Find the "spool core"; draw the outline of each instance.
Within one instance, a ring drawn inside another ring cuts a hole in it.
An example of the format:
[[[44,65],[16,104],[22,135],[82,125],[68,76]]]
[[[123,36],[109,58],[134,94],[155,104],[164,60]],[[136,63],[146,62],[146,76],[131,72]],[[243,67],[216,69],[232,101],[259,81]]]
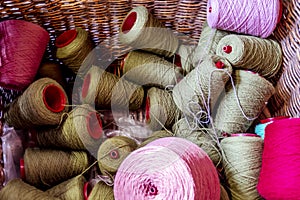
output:
[[[77,36],[77,31],[75,30],[68,30],[63,33],[57,38],[55,42],[55,46],[58,48],[61,48],[66,46],[72,42]]]
[[[126,18],[124,21],[123,25],[122,26],[122,32],[126,33],[130,31],[134,25],[136,21],[137,17],[137,13],[135,12],[131,12]]]
[[[100,116],[95,112],[90,112],[86,118],[88,132],[90,136],[94,139],[98,139],[101,138],[102,134],[102,122]]]
[[[91,79],[91,75],[89,74],[87,74],[84,79],[83,85],[82,88],[82,97],[85,98],[86,98],[86,97],[88,93],[89,88]]]
[[[43,91],[43,101],[47,109],[55,113],[58,113],[64,110],[66,102],[66,98],[64,93],[61,88],[60,88],[57,86],[52,84],[45,87]]]
[[[229,45],[223,47],[223,51],[228,54],[230,54],[232,51],[232,47]]]
[[[24,160],[22,157],[20,160],[20,178],[23,180],[25,180],[26,176],[25,175],[25,167]]]
[[[215,64],[215,66],[219,69],[223,69],[225,65],[224,64],[223,62],[219,61],[218,60]]]
[[[150,119],[150,98],[148,97],[146,98],[145,109],[145,115],[146,121],[149,121]]]
[[[276,117],[268,118],[261,120],[260,121],[261,124],[263,124],[276,121],[283,119],[286,119],[290,117],[284,116],[278,116]]]
[[[91,194],[92,189],[89,183],[90,182],[86,182],[84,185],[83,189],[84,199],[84,200],[88,200],[89,198],[90,192]]]

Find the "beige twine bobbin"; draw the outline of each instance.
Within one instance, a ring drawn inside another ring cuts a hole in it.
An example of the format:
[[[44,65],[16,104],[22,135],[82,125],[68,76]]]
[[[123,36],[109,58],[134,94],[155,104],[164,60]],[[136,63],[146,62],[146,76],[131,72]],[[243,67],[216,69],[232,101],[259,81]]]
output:
[[[100,181],[93,187],[93,188],[89,196],[88,195],[88,200],[114,200],[114,196],[113,187],[106,185],[104,182]]]
[[[4,116],[6,123],[18,129],[22,129],[36,127],[44,125],[56,125],[60,123],[63,114],[68,111],[68,107],[66,106],[68,103],[68,99],[66,94],[63,88],[55,81],[49,78],[41,78],[36,81],[29,86],[19,98],[12,102]]]
[[[180,111],[177,107],[174,101],[171,93],[165,90],[160,89],[155,87],[151,87],[147,92],[146,107],[146,123],[149,128],[154,131],[161,130],[159,129],[166,128],[171,128],[175,121],[179,116],[180,115]]]
[[[142,6],[139,6],[134,8],[128,13],[123,22],[121,26],[120,35],[120,41],[124,44],[129,45],[137,49],[142,49],[162,56],[169,57],[173,56],[177,50],[179,43],[177,37],[173,34],[171,30],[163,26],[162,23],[151,14],[150,14],[146,8]]]
[[[161,130],[153,132],[150,136],[139,145],[138,148],[140,148],[144,146],[145,146],[153,141],[158,139],[160,138],[169,137],[173,136],[173,133],[167,130]]]
[[[99,148],[97,157],[98,163],[100,170],[103,175],[111,174],[115,174],[117,171],[120,165],[127,156],[138,147],[135,141],[127,137],[123,136],[115,136],[113,137],[108,139],[103,142]]]
[[[275,90],[272,84],[264,78],[260,76],[249,71],[241,70],[235,70],[233,74],[234,88],[231,82],[227,83],[225,94],[220,101],[216,114],[214,121],[214,125],[217,130],[230,134],[233,133],[239,133],[246,132],[253,122],[259,115],[265,107],[270,97],[274,94]]]
[[[165,88],[168,86],[172,86],[176,84],[178,80],[182,78],[181,69],[182,68],[178,67],[164,59],[156,55],[150,53],[139,51],[131,51],[124,59],[121,65],[121,69],[123,72],[123,77],[127,80],[131,81],[140,85],[149,86],[156,86],[161,88]]]
[[[92,66],[84,77],[84,81],[82,89],[82,97],[83,103],[91,104],[95,104],[96,108],[108,108],[112,107],[117,108],[125,108],[129,107],[130,110],[135,110],[141,107],[143,101],[144,95],[144,91],[142,87],[136,84],[130,82],[104,70],[96,66]]]

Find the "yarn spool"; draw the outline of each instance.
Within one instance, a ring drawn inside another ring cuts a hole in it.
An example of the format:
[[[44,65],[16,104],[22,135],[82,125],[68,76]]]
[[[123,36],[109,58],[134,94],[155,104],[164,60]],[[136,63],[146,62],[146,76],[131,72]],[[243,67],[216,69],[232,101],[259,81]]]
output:
[[[29,86],[19,98],[12,102],[7,111],[4,115],[4,118],[7,124],[14,127],[16,129],[22,129],[36,127],[44,125],[56,125],[60,123],[61,117],[69,108],[65,106],[68,104],[68,99],[66,94],[62,87],[55,81],[51,79],[47,78],[41,78],[36,81]]]
[[[117,171],[120,165],[127,156],[138,147],[135,141],[127,137],[123,136],[114,136],[116,137],[109,138],[103,142],[99,148],[97,157],[98,163],[98,165],[102,174],[115,174]]]
[[[37,149],[33,149],[29,148],[25,150],[24,159],[20,161],[20,172],[22,179],[26,180],[26,182],[38,188],[44,188],[48,189],[81,173],[89,166],[88,156],[86,152],[82,151],[63,151],[57,150]]]
[[[208,155],[213,162],[216,167],[220,164],[222,158],[221,153],[219,149],[217,144],[218,142],[218,137],[211,131],[207,129],[202,129],[189,124],[188,120],[186,118],[182,118],[173,125],[172,129],[176,137],[180,137],[190,141],[197,145],[208,154]]]
[[[175,85],[182,76],[180,67],[178,67],[162,58],[159,57],[153,54],[140,51],[131,51],[123,60],[121,64],[121,71],[123,72],[123,76],[126,80],[131,81],[135,83],[140,85],[151,86],[155,86],[163,88],[170,86]]]
[[[98,113],[88,104],[76,106],[71,112],[68,113],[66,118],[61,125],[56,128],[48,129],[36,129],[36,138],[38,146],[46,148],[57,148],[61,149],[82,150],[86,149],[95,156],[99,147],[102,142],[102,122],[100,117]]]
[[[268,78],[274,77],[281,68],[282,60],[283,55],[282,54],[281,46],[277,41],[269,39],[263,39],[252,36],[239,35],[235,35],[231,34],[226,36],[220,40],[217,47],[216,54],[225,58],[235,67],[241,69],[250,70],[258,73],[262,76]]]
[[[138,148],[140,148],[144,146],[145,146],[153,141],[158,139],[160,138],[169,137],[173,136],[173,133],[169,131],[165,130],[158,130],[160,131],[156,131],[151,134],[151,136],[150,136],[139,145]]]
[[[147,51],[166,57],[170,57],[174,55],[177,50],[179,43],[178,38],[173,34],[171,30],[163,26],[163,24],[150,13],[148,11],[145,7],[139,6],[134,8],[128,13],[124,19],[120,29],[120,41],[124,44],[129,45],[137,49],[141,49]]]
[[[299,177],[300,176],[299,169],[299,154],[300,140],[299,136],[300,130],[300,118],[291,118],[289,119],[284,119],[276,121],[270,124],[266,128],[266,133],[264,141],[264,148],[262,156],[262,167],[260,172],[258,185],[257,188],[262,197],[268,200],[271,199],[299,199],[299,188],[300,184]]]
[[[86,72],[88,70],[85,65],[82,65],[82,64],[90,52],[93,50],[94,46],[93,42],[89,36],[88,32],[81,28],[77,28],[73,30],[67,30],[57,37],[55,44],[57,48],[56,57],[59,59],[69,68],[76,74],[82,77]]]
[[[247,3],[241,0],[236,1],[234,0],[225,1],[219,0],[208,0],[207,5],[207,21],[209,26],[213,28],[230,31],[250,35],[266,38],[270,36],[276,27],[278,22],[279,22],[282,14],[281,1],[279,0],[273,0],[267,1],[261,0],[257,0]]]
[[[0,23],[0,36],[1,34],[0,42],[1,50],[0,55],[1,59],[0,64],[1,73],[0,78],[0,86],[9,89],[23,90],[33,82],[38,70],[41,61],[46,48],[49,41],[49,36],[48,32],[41,27],[33,23],[21,20],[7,20]]]
[[[128,105],[130,110],[135,110],[141,107],[143,101],[144,95],[144,91],[142,87],[128,81],[124,79],[120,78],[113,74],[105,71],[96,66],[92,66],[89,70],[87,74],[85,75],[81,94],[83,103],[91,104],[95,104],[96,107],[103,108],[108,108],[112,107],[117,108],[128,108]]]
[[[86,181],[85,177],[83,175],[79,175],[75,177],[61,183],[51,188],[46,191],[50,196],[59,198],[61,200],[71,200],[69,199],[76,200],[82,200],[84,199],[84,195],[83,191],[84,185]]]
[[[38,79],[47,77],[52,79],[59,83],[63,88],[66,88],[66,82],[63,75],[62,66],[58,63],[53,62],[50,61],[46,62],[42,62],[38,70],[37,75]]]
[[[189,116],[199,118],[199,119],[203,118],[203,114],[205,115],[210,113],[214,106],[219,96],[224,89],[226,82],[227,82],[232,71],[231,65],[224,59],[213,55],[211,55],[204,58],[203,62],[184,77],[173,89],[173,97],[174,101],[179,109],[185,114]]]
[[[59,200],[59,198],[57,198],[50,196],[45,192],[34,187],[24,182],[20,179],[14,179],[9,181],[5,187],[0,190],[0,199],[3,200],[15,200],[19,199],[26,200],[36,200],[40,199],[45,200]]]
[[[146,101],[145,112],[146,123],[149,128],[154,131],[160,130],[164,127],[166,128],[170,128],[174,123],[176,118],[180,115],[180,112],[177,107],[173,100],[172,95],[170,92],[154,87],[153,87],[148,90],[147,95]]]
[[[141,148],[131,153],[122,163],[116,175],[114,185],[114,194],[116,200],[163,199],[171,199],[175,200],[190,199],[197,199],[202,200],[207,199],[216,200],[220,200],[220,186],[217,172],[212,162],[204,151],[196,145],[184,139],[175,137],[169,137],[156,140]]]
[[[226,94],[221,98],[219,106],[216,112],[214,123],[216,129],[229,134],[233,133],[246,132],[253,122],[259,115],[263,110],[270,97],[274,94],[275,90],[272,84],[264,78],[254,73],[248,71],[240,70],[235,70],[232,77],[235,85],[233,88],[231,84],[226,85]]]
[[[265,130],[267,126],[275,121],[288,118],[287,116],[279,116],[277,117],[269,118],[261,120],[260,119],[260,123],[255,126],[255,130],[254,132],[258,135],[263,139],[264,139],[265,135]]]
[[[104,182],[100,181],[91,189],[90,193],[86,192],[85,200],[114,200],[114,198],[113,187],[106,185]]]
[[[258,178],[261,168],[261,157],[263,149],[263,140],[259,137],[255,137],[255,134],[243,134],[246,135],[251,135],[249,136],[240,136],[230,137],[224,138],[221,142],[221,148],[223,149],[224,155],[223,164],[225,173],[226,181],[226,185],[228,186],[231,196],[230,194],[232,200],[249,199],[261,199],[261,198],[257,191],[256,187],[258,182]]]

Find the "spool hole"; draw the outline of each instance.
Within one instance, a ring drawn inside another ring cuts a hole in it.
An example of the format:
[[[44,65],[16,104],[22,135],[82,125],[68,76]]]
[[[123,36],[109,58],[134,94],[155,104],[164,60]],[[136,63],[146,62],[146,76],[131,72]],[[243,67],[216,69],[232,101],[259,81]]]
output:
[[[158,191],[156,187],[155,186],[151,186],[149,190],[149,194],[152,195],[157,195]]]
[[[43,89],[43,101],[48,110],[53,111],[51,112],[57,113],[63,111],[65,107],[66,101],[66,97],[63,90],[59,87],[55,85],[49,85]]]
[[[137,17],[137,13],[135,12],[131,12],[126,18],[123,23],[122,28],[122,32],[126,33],[130,31],[134,25],[136,21]]]
[[[84,185],[83,192],[84,196],[84,200],[88,200],[89,198],[90,193],[91,195],[92,188],[90,184],[88,183],[90,182],[86,182]]]
[[[229,45],[223,47],[223,51],[228,54],[232,52],[232,47]]]
[[[209,13],[213,12],[212,11],[212,7],[210,5],[209,9]]]
[[[102,128],[102,124],[101,117],[95,112],[90,112],[87,117],[87,127],[89,135],[94,139],[98,139],[101,138],[103,130]]]
[[[118,150],[114,150],[110,151],[110,154],[109,154],[112,159],[118,159],[119,158],[119,154]]]
[[[82,88],[82,97],[85,98],[86,98],[86,97],[88,93],[89,88],[91,79],[91,75],[89,74],[87,74],[84,79],[83,85]]]
[[[145,109],[145,115],[146,121],[149,121],[150,119],[150,98],[148,97],[146,98]]]
[[[219,69],[223,69],[225,65],[224,64],[223,62],[219,61],[218,60],[215,64],[215,66]]]
[[[56,39],[55,44],[57,48],[61,48],[66,46],[72,42],[76,37],[77,35],[77,31],[75,30],[68,30],[63,33]]]

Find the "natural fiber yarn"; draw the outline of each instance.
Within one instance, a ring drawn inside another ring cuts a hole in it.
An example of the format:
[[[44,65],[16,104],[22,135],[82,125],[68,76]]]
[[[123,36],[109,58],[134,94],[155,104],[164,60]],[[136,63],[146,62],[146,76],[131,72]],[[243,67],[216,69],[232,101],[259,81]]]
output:
[[[214,121],[214,125],[216,129],[229,134],[233,133],[237,133],[246,132],[253,122],[259,115],[263,110],[270,97],[274,94],[275,90],[272,84],[264,78],[258,75],[248,71],[240,70],[235,70],[232,77],[233,78],[234,86],[230,82],[226,87],[226,94],[222,98],[218,107]]]
[[[0,55],[1,58],[0,63],[0,68],[1,72],[0,81],[0,86],[8,89],[12,89],[23,90],[33,82],[37,72],[44,53],[47,45],[49,41],[49,36],[48,32],[41,27],[33,23],[21,20],[8,20],[0,22],[0,36],[1,34],[0,43],[1,48]]]
[[[172,95],[170,92],[155,87],[151,87],[147,92],[146,105],[145,111],[146,123],[149,128],[154,131],[162,129],[163,127],[168,128],[170,128],[174,123],[176,118],[180,116],[180,112],[175,103],[173,100]]]
[[[84,185],[86,181],[85,177],[83,175],[79,175],[75,177],[61,183],[51,188],[46,191],[50,196],[59,198],[61,200],[83,200],[84,198],[84,192],[83,194]]]
[[[187,74],[195,68],[195,66],[193,64],[194,59],[199,55],[194,55],[196,46],[190,45],[185,45],[183,44],[179,46],[177,54],[180,58],[180,61],[184,76],[186,74]]]
[[[142,6],[139,6],[134,8],[128,13],[123,22],[121,26],[120,33],[120,41],[124,44],[129,45],[137,49],[140,49],[154,53],[162,56],[169,57],[173,56],[178,48],[179,42],[177,38],[170,29],[168,29],[162,25],[162,23],[151,14],[150,14],[146,8]]]
[[[72,70],[72,71],[80,76],[82,76],[86,73],[87,69],[81,68],[81,66],[86,66],[82,64],[88,55],[93,49],[94,47],[93,42],[89,36],[89,33],[83,29],[79,28],[74,29],[76,30],[70,30],[66,31],[63,33],[56,39],[55,44],[57,48],[56,57],[61,60],[64,64]]]
[[[113,187],[107,185],[103,182],[101,181],[99,181],[93,188],[87,200],[114,200],[114,196]]]
[[[224,138],[221,142],[221,146],[224,153],[223,166],[225,170],[226,185],[227,185],[230,191],[230,195],[232,200],[254,199],[261,199],[261,198],[257,191],[256,187],[258,182],[258,178],[261,168],[261,157],[263,149],[263,141],[260,137],[242,136],[237,136],[233,137]]]
[[[219,29],[224,30],[256,36],[264,38],[269,37],[274,30],[281,17],[281,4],[280,0],[256,0],[249,2],[241,0],[235,1],[237,0],[222,1],[224,0],[208,0],[207,7],[207,20],[210,27]]]
[[[120,165],[127,156],[138,147],[135,141],[127,137],[123,136],[114,136],[116,137],[109,138],[103,142],[99,148],[97,158],[99,167],[102,174],[112,174],[116,173]]]
[[[57,150],[37,149],[33,149],[29,148],[25,150],[24,159],[24,166],[21,165],[21,169],[26,170],[20,173],[24,175],[23,178],[29,183],[39,188],[47,188],[52,187],[77,175],[83,172],[89,165],[88,156],[86,152],[82,151],[63,151]]]
[[[271,39],[263,39],[252,36],[240,35],[236,35],[232,34],[226,36],[222,38],[218,44],[216,52],[219,56],[225,57],[234,67],[242,69],[250,70],[258,73],[262,76],[268,78],[274,77],[280,69],[282,62],[282,52],[280,44],[276,41]]]
[[[173,98],[176,104],[181,111],[185,114],[189,116],[195,117],[200,119],[207,116],[213,108],[220,94],[224,89],[225,85],[229,78],[232,71],[231,65],[224,59],[220,57],[212,55],[208,55],[210,56],[205,57],[202,63],[185,76],[173,89]]]
[[[122,163],[116,175],[114,185],[114,194],[116,200],[164,199],[180,200],[185,199],[195,199],[202,200],[207,199],[216,200],[220,200],[220,184],[217,172],[212,162],[204,151],[196,145],[184,139],[175,137],[167,137],[156,140],[141,148],[131,153]]]
[[[215,133],[211,130],[206,129],[198,127],[192,124],[188,124],[190,123],[187,118],[182,118],[175,123],[172,128],[173,132],[176,137],[180,137],[188,140],[199,146],[201,149],[205,151],[213,162],[216,167],[220,164],[222,157],[221,153],[218,146],[218,136],[214,134]]]
[[[144,146],[145,146],[151,142],[160,138],[169,137],[173,136],[173,133],[167,130],[158,130],[160,131],[156,131],[151,134],[151,136],[150,136],[145,140],[138,146],[140,148]]]
[[[13,127],[17,129],[22,129],[35,127],[45,125],[56,125],[60,123],[61,117],[68,109],[67,105],[68,103],[68,99],[66,94],[62,87],[55,81],[51,79],[47,78],[41,78],[36,81],[29,86],[19,98],[12,102],[4,116],[6,123]]]
[[[75,150],[87,150],[95,156],[99,147],[103,140],[102,135],[103,132],[102,127],[102,123],[101,119],[99,115],[91,106],[87,104],[83,104],[76,107],[66,115],[66,118],[58,128],[46,129],[41,128],[36,130],[36,137],[38,146],[46,148],[72,149]]]
[[[14,180],[10,180],[6,186],[0,190],[0,200],[59,200],[59,198],[57,198],[50,196],[45,192],[34,187],[24,182],[20,179],[12,179]]]
[[[127,80],[131,81],[140,85],[151,86],[155,86],[165,88],[168,86],[172,86],[176,84],[178,80],[182,78],[181,69],[182,68],[178,67],[164,59],[150,53],[139,51],[131,51],[124,59],[121,66],[123,73],[123,77]]]
[[[63,75],[63,68],[59,63],[48,61],[44,62],[42,62],[38,70],[37,75],[38,79],[47,77],[52,79],[59,83],[63,88],[66,88],[66,81]]]
[[[130,110],[135,110],[141,107],[143,101],[144,95],[144,91],[142,87],[136,84],[130,82],[104,70],[96,66],[92,66],[87,73],[84,78],[84,82],[82,88],[82,99],[84,103],[93,104],[97,107],[102,108],[108,108],[112,107],[117,108],[128,108],[128,106]]]
[[[291,118],[289,119],[284,119],[276,121],[266,127],[266,132],[264,142],[264,148],[262,156],[262,167],[260,172],[258,185],[257,188],[262,197],[268,200],[274,199],[278,200],[291,199],[299,199],[300,174],[299,169],[299,164],[300,140],[299,136],[300,130],[300,118]]]

